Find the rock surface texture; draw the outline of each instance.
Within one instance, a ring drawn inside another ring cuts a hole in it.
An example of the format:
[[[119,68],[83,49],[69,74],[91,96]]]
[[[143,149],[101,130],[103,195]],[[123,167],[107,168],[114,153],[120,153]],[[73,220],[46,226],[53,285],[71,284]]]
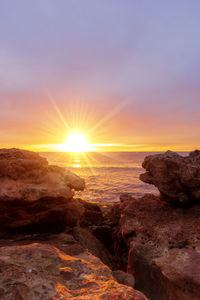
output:
[[[117,299],[148,300],[143,294],[127,286],[119,284],[115,281],[109,268],[102,263],[98,258],[85,251],[80,252],[73,256],[69,255],[62,251],[57,247],[45,244],[34,243],[29,245],[6,247],[0,248],[0,270],[1,274],[0,281],[0,299],[5,300],[27,300],[72,299]]]
[[[147,156],[144,160],[142,165],[146,172],[146,173],[140,175],[140,178],[143,182],[155,185],[160,192],[162,200],[163,199],[170,202],[179,202],[183,203],[188,202],[196,202],[200,203],[200,150],[192,151],[188,156],[183,157],[176,153],[169,151],[163,154],[159,154]]]
[[[120,217],[118,232],[114,238],[119,240],[119,246],[121,242],[119,237],[125,242],[128,254],[128,261],[127,270],[134,275],[136,282],[135,287],[140,290],[151,300],[187,300],[191,299],[196,300],[200,299],[200,205],[175,207],[169,203],[162,201],[157,197],[153,195],[147,195],[138,199],[123,195],[120,204],[116,204],[116,208],[112,209],[114,216],[117,210]],[[121,257],[125,246],[121,247],[121,254],[119,248],[119,257]]]
[[[86,202],[77,198],[73,198],[74,190],[83,190],[85,185],[84,180],[63,168],[49,165],[46,159],[33,152],[16,149],[0,149],[0,156],[0,289],[0,300],[7,300],[64,300],[71,299],[140,300],[148,300],[143,294],[132,288],[134,284],[134,278],[122,272],[116,273],[114,278],[110,269],[114,269],[113,257],[98,238],[93,235],[91,228],[99,235],[97,228],[101,228],[100,232],[109,232],[109,226],[105,226],[102,211],[98,205]]]
[[[102,215],[101,211],[97,205],[89,204],[79,199],[73,199],[74,194],[73,190],[83,190],[85,186],[84,180],[63,168],[49,165],[46,159],[35,153],[28,151],[16,149],[0,149],[0,222],[1,228],[39,227],[40,229],[51,226],[57,228],[69,225],[75,225],[82,222],[86,225],[97,222],[102,219]]]

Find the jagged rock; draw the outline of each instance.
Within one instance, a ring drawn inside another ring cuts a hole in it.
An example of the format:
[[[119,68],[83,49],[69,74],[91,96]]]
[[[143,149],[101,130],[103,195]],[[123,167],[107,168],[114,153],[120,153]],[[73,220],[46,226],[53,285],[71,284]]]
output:
[[[0,248],[0,299],[3,300],[36,300],[40,299],[44,300],[55,299],[65,300],[70,299],[89,299],[87,300],[100,299],[141,300],[148,300],[143,294],[129,287],[120,284],[115,281],[109,268],[103,264],[100,260],[86,251],[74,256],[66,254],[56,247],[45,244],[40,244],[36,243],[30,245],[6,247]]]
[[[85,211],[84,205],[78,200],[73,199],[74,192],[71,190],[83,190],[85,185],[84,180],[72,173],[60,167],[48,165],[47,160],[36,153],[18,149],[0,149],[0,204],[1,208],[0,213],[0,222],[1,228],[15,228],[32,226],[36,226],[39,228],[51,226],[56,228],[62,226],[73,224],[77,224]]]
[[[200,227],[199,223],[200,217],[200,207],[198,204],[187,207],[183,206],[174,208],[170,203],[162,201],[153,195],[148,195],[138,199],[129,197],[124,201],[120,203],[120,223],[119,230],[122,238],[126,243],[128,255],[128,263],[127,270],[134,275],[136,282],[136,288],[140,290],[152,300],[189,300],[187,299],[199,300],[200,290]],[[119,231],[115,238],[119,239]],[[123,245],[121,251],[125,250]]]
[[[167,201],[174,202],[196,202],[200,203],[200,150],[195,150],[197,151],[192,152],[187,156],[183,157],[176,153],[169,151],[163,154],[158,154],[147,156],[144,160],[142,165],[146,172],[146,173],[140,175],[140,178],[143,182],[155,185],[160,192],[162,199]]]

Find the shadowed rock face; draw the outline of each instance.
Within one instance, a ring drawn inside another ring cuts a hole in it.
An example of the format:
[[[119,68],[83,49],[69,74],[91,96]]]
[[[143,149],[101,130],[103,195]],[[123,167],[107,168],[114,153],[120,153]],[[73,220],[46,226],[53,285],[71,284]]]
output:
[[[152,184],[156,186],[160,192],[162,199],[166,201],[173,202],[179,202],[183,203],[188,202],[196,202],[200,203],[200,150],[195,151],[190,153],[189,156],[183,157],[174,152],[168,151],[166,153],[162,154],[151,155],[146,157],[142,165],[146,172],[146,173],[140,175],[140,180],[146,183]]]
[[[89,250],[93,255],[100,258],[103,263],[107,265],[110,269],[113,269],[114,265],[112,260],[113,260],[112,256],[99,240],[92,234],[90,232],[88,229],[79,227],[74,227],[73,230],[73,235],[76,240],[85,248]]]
[[[0,268],[1,272],[0,281],[0,299],[5,300],[21,299],[28,300],[36,300],[41,299],[45,300],[54,299],[98,299],[143,300],[148,300],[143,294],[127,286],[121,285],[114,280],[111,270],[106,266],[96,257],[85,251],[81,251],[79,254],[72,256],[61,251],[56,247],[45,244],[40,244],[36,243],[30,245],[20,246],[4,247],[0,248]]]
[[[64,226],[65,224],[76,224],[85,211],[84,206],[80,201],[73,199],[74,192],[71,190],[83,190],[85,186],[84,180],[63,168],[48,165],[47,160],[36,153],[18,149],[0,149],[0,204],[1,208],[0,213],[0,223],[1,227],[14,228],[30,226],[36,225],[40,226],[47,225]]]
[[[130,196],[122,195],[120,204],[116,204],[118,208],[118,212],[120,216],[120,220],[117,235],[113,238],[117,239],[121,236],[127,247],[128,257],[128,272],[134,275],[136,282],[135,287],[143,292],[150,300],[199,300],[200,290],[200,228],[199,224],[200,216],[200,205],[174,207],[169,203],[162,201],[153,195],[148,194],[141,198],[136,199]],[[123,253],[124,245],[120,253]]]

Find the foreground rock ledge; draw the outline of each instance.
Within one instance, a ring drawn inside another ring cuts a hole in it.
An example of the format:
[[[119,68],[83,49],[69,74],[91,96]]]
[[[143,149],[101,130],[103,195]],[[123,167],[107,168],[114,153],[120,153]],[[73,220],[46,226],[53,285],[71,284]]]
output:
[[[162,154],[151,155],[146,157],[142,165],[146,172],[146,173],[140,175],[140,178],[143,182],[155,185],[158,189],[160,191],[161,197],[163,200],[171,202],[192,203],[196,202],[200,203],[200,150],[195,150],[187,156],[183,157],[176,153],[171,151],[167,151],[166,153]]]
[[[35,243],[30,245],[6,247],[0,248],[0,300],[36,300],[40,299],[44,300],[55,299],[65,300],[70,299],[108,299],[125,300],[148,300],[143,294],[127,286],[119,284],[115,281],[109,268],[102,263],[98,258],[85,251],[75,256],[68,255],[53,246]]]

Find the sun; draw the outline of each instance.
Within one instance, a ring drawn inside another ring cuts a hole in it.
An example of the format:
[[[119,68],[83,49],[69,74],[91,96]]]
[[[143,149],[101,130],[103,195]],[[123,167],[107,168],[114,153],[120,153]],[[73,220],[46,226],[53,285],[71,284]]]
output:
[[[88,143],[86,138],[84,134],[77,132],[73,132],[75,133],[70,133],[67,139],[67,141],[64,145],[64,150],[68,152],[74,152],[76,153],[81,152],[85,152],[90,151],[90,144]]]

